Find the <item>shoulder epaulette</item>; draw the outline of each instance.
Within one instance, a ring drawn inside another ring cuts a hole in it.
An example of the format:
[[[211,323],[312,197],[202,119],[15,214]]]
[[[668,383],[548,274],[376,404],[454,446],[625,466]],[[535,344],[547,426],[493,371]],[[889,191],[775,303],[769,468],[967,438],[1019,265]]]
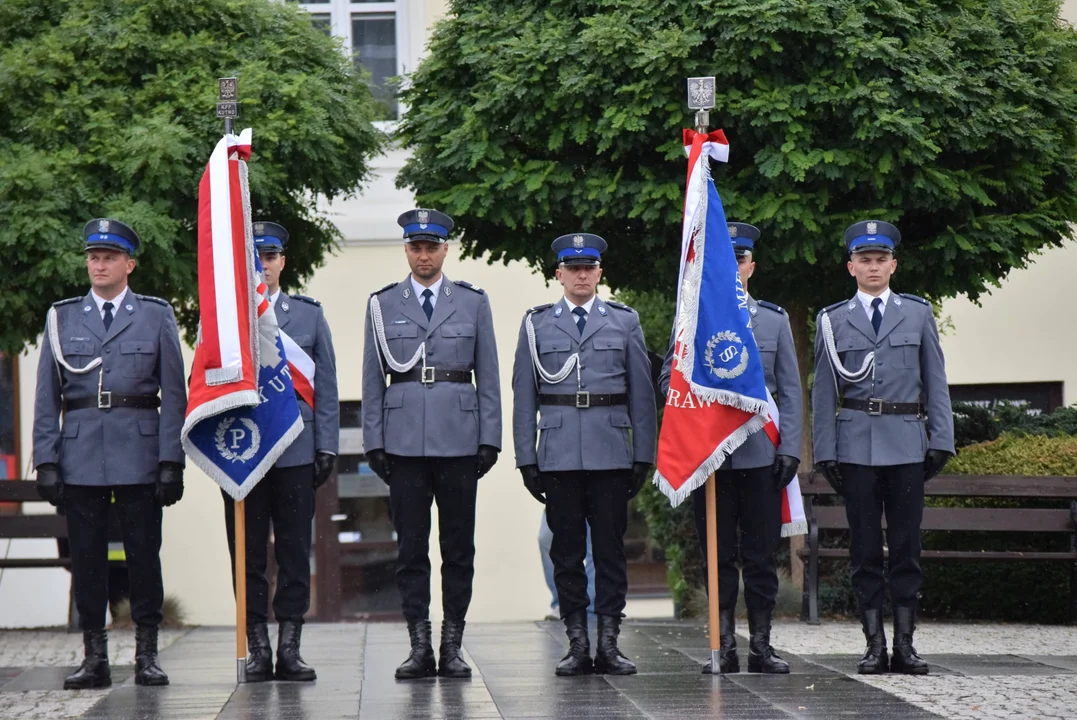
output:
[[[57,307],[77,302],[83,298],[79,297],[73,297],[54,302],[52,305],[53,307]]]
[[[787,312],[782,307],[770,302],[766,301],[758,300],[757,303],[758,305],[779,313],[784,315]]]
[[[170,304],[165,300],[157,297],[139,294],[136,293],[135,296],[141,300],[150,302],[158,304],[166,307],[170,307]]]
[[[293,299],[302,301],[316,306],[320,306],[322,304],[320,302],[314,299],[307,296],[301,295],[291,295],[290,297]]]
[[[527,311],[529,315],[530,314],[543,311],[552,307],[556,303],[546,303],[548,304],[539,305],[532,308]]]
[[[820,311],[821,313],[830,311],[840,307],[846,304],[849,300],[843,300],[828,306],[824,308]]]
[[[915,295],[906,293],[898,293],[904,298],[918,302],[922,304],[930,306],[930,303],[925,299]]]
[[[626,311],[631,312],[635,312],[634,309],[629,306],[622,303],[607,300],[605,303],[610,306]]]
[[[457,285],[469,289],[476,292],[480,294],[485,294],[483,289],[477,287],[466,281],[461,280],[452,281]]]
[[[393,282],[380,289],[376,291],[371,293],[371,297],[378,295],[388,290],[393,288],[400,283],[396,282]]]

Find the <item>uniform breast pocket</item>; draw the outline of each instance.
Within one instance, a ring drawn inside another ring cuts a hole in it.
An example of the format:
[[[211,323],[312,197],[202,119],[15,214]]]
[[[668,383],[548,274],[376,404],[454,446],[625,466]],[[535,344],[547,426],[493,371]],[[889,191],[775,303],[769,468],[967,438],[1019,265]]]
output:
[[[593,337],[592,345],[599,358],[599,366],[609,371],[617,371],[625,369],[626,338],[618,336],[603,335]]]
[[[312,350],[313,352],[313,337],[308,334],[301,334],[297,335],[292,335],[291,337],[295,344],[310,356],[313,357]]]
[[[88,364],[93,358],[97,357],[96,344],[91,341],[70,341],[61,344],[61,350],[67,363],[76,368],[81,368]]]
[[[919,368],[919,358],[921,339],[919,333],[892,333],[889,337],[889,344],[891,349],[892,363],[895,367],[910,368]]]
[[[155,367],[157,358],[157,343],[151,340],[121,341],[120,348],[122,374],[126,377],[143,379],[151,376]]]
[[[473,364],[475,352],[475,328],[473,324],[467,323],[444,323],[440,329],[440,335],[443,342],[447,347],[453,347],[455,351],[455,356],[458,361]]]
[[[773,379],[778,344],[776,339],[757,338],[756,342],[764,369],[765,376],[769,380]]]
[[[844,336],[835,339],[835,345],[844,366],[850,370],[857,370],[865,357],[871,345],[866,338],[862,336]]]
[[[546,371],[552,373],[557,373],[568,358],[572,349],[572,343],[566,338],[561,338],[539,342],[538,348],[541,364]]]
[[[418,327],[409,321],[405,324],[389,324],[385,326],[385,336],[391,352],[398,362],[408,362],[417,345]]]

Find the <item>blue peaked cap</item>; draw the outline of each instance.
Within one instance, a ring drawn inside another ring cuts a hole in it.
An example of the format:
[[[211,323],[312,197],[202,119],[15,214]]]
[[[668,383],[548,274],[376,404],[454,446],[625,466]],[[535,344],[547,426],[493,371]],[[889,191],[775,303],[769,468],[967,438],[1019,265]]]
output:
[[[448,236],[454,226],[454,222],[450,216],[437,210],[427,209],[414,209],[399,215],[397,222],[403,229],[403,238],[407,242],[423,241],[441,243],[447,242]]]
[[[867,220],[855,223],[846,230],[844,240],[850,254],[867,251],[878,251],[893,252],[901,240],[900,231],[893,225],[884,221]]]
[[[754,244],[759,239],[761,234],[759,229],[747,223],[730,222],[727,227],[734,251],[736,256],[740,257],[754,252]]]
[[[85,243],[85,250],[98,249],[106,249],[124,252],[133,256],[140,246],[140,239],[136,232],[129,226],[116,220],[108,218],[99,218],[90,221],[83,227],[83,235]]]
[[[289,238],[289,233],[284,227],[274,222],[258,221],[253,224],[253,233],[256,251],[273,252],[283,252]]]
[[[600,263],[601,255],[608,247],[607,242],[600,236],[588,233],[574,233],[558,237],[551,246],[557,254],[559,264],[572,265],[596,265]]]

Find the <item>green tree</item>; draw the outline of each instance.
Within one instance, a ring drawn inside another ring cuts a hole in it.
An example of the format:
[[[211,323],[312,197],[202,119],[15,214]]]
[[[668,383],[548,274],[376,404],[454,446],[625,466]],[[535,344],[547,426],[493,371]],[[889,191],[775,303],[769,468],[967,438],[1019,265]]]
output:
[[[241,104],[239,127],[254,127],[253,152],[250,169],[253,216],[276,220],[290,229],[288,282],[299,283],[339,239],[335,227],[315,210],[316,198],[331,199],[353,193],[369,175],[369,158],[381,148],[384,136],[370,125],[376,109],[365,82],[336,42],[312,25],[308,14],[291,5],[265,0],[4,0],[0,5],[0,247],[4,260],[0,267],[1,350],[16,352],[40,334],[47,306],[59,298],[86,293],[87,279],[81,248],[81,227],[93,217],[110,216],[132,224],[144,241],[132,285],[136,291],[171,299],[188,334],[197,322],[196,249],[197,187],[208,158],[223,129],[214,115],[218,77],[238,75]]]

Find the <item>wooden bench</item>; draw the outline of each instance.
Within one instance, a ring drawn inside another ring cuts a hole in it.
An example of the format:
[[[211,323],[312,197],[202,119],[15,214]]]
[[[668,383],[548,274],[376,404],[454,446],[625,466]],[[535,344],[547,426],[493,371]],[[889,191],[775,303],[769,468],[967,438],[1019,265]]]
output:
[[[0,539],[12,540],[19,539],[32,539],[67,538],[67,527],[66,518],[51,512],[46,514],[24,515],[0,515]],[[17,503],[42,501],[37,492],[35,482],[22,480],[0,480],[0,502]],[[57,557],[45,558],[10,558],[2,557],[0,561],[0,569],[70,567],[70,559]],[[72,594],[69,599],[69,630],[77,627],[77,617]]]
[[[1077,624],[1077,477],[986,476],[942,475],[925,484],[925,497],[990,497],[1071,500],[1069,509],[1009,508],[975,508],[925,507],[921,530],[1051,533],[1064,533],[1070,536],[1070,551],[1060,552],[922,550],[922,560],[1067,562],[1070,567],[1070,589],[1069,622]],[[816,498],[837,496],[823,476],[817,473],[802,473],[801,487],[808,524],[808,533],[804,548],[798,550],[798,556],[804,560],[804,571],[802,619],[811,624],[819,624],[819,560],[849,558],[849,548],[820,548],[820,530],[850,530],[844,505],[817,505]]]

